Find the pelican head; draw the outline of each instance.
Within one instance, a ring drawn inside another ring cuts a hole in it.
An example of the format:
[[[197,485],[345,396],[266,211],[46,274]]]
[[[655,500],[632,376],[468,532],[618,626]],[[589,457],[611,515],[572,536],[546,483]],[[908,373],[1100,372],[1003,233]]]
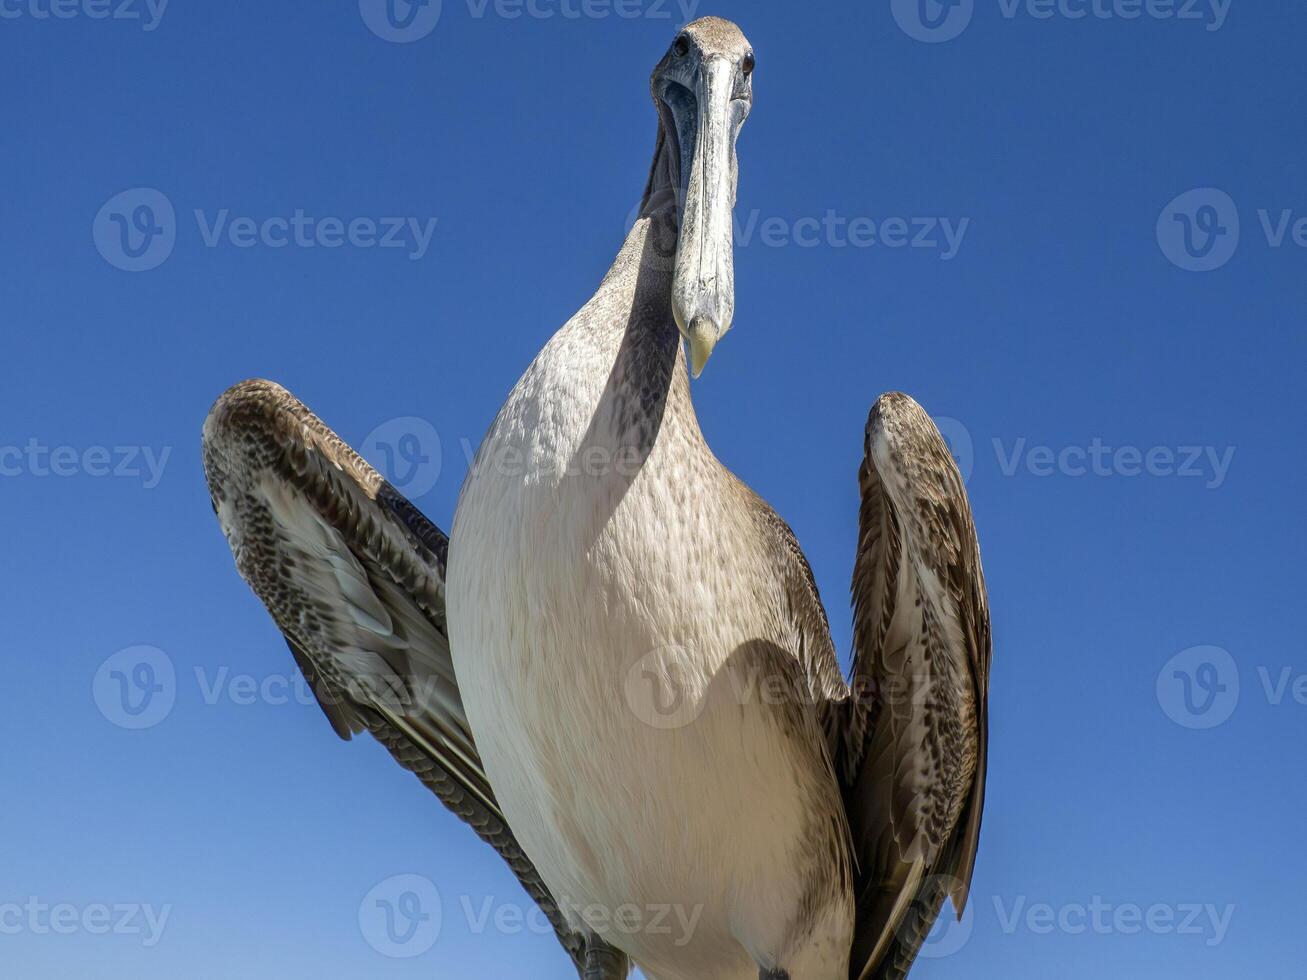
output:
[[[732,22],[709,16],[686,25],[653,72],[651,89],[661,117],[660,148],[647,198],[666,191],[675,205],[678,233],[672,285],[672,309],[678,329],[688,342],[692,373],[697,378],[718,340],[731,327],[734,310],[733,237],[732,217],[738,177],[736,139],[752,105],[753,49],[740,29]]]

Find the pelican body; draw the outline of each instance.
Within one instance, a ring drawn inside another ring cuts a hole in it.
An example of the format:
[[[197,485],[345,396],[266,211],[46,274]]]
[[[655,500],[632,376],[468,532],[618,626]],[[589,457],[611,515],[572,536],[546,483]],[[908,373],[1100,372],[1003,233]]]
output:
[[[990,631],[978,546],[962,479],[937,429],[915,401],[896,393],[877,399],[866,425],[853,595],[855,652],[852,685],[842,676],[810,569],[788,525],[713,456],[696,419],[690,388],[734,318],[732,215],[737,179],[736,138],[752,104],[753,50],[735,24],[709,17],[685,27],[652,75],[660,132],[640,214],[597,293],[542,349],[508,396],[470,468],[448,539],[291,395],[269,382],[244,382],[219,399],[205,425],[205,463],[216,511],[242,573],[274,615],[338,735],[369,731],[502,855],[549,918],[584,980],[622,980],[636,965],[652,980],[902,980],[947,896],[961,915],[972,877],[984,795]]]
[[[670,275],[641,267],[654,219],[640,220],[598,296],[548,344],[506,401],[463,488],[451,537],[448,586],[451,649],[472,730],[504,813],[548,886],[569,909],[636,907],[649,922],[660,907],[697,922],[692,937],[639,928],[626,937],[614,922],[599,935],[628,953],[652,980],[756,980],[760,964],[819,980],[846,977],[853,917],[843,810],[814,709],[798,704],[732,703],[739,690],[723,673],[739,661],[774,675],[802,644],[818,653],[830,678],[839,676],[823,623],[795,623],[788,591],[802,582],[802,572],[761,503],[717,461],[703,439],[691,405],[686,366],[669,302]],[[681,702],[680,718],[653,715],[659,682]],[[521,469],[496,464],[511,458],[527,461]]]

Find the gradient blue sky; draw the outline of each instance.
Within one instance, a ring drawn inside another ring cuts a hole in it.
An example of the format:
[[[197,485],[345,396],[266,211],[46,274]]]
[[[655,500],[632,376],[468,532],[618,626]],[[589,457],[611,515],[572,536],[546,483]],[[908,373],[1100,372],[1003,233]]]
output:
[[[463,907],[520,910],[525,898],[498,860],[372,742],[339,743],[314,707],[212,686],[241,675],[274,685],[295,668],[273,624],[237,575],[208,503],[198,452],[200,425],[214,397],[246,376],[280,380],[379,465],[430,458],[409,490],[437,524],[449,526],[466,458],[534,351],[595,289],[643,187],[656,129],[646,78],[682,19],[675,0],[608,5],[544,0],[516,19],[510,5],[448,0],[429,35],[393,44],[369,0],[196,3],[127,7],[144,19],[95,18],[96,0],[74,0],[53,18],[46,0],[0,0],[2,384],[0,390],[6,674],[0,693],[6,803],[0,821],[0,974],[13,977],[194,978],[571,977],[551,936],[469,923]],[[845,652],[862,421],[880,391],[906,389],[939,418],[965,463],[988,575],[995,633],[989,794],[969,938],[946,933],[914,975],[932,980],[1291,977],[1307,952],[1299,917],[1306,710],[1291,685],[1304,670],[1301,408],[1307,255],[1284,216],[1306,217],[1303,60],[1307,7],[1286,3],[1192,4],[1202,19],[1161,18],[1169,3],[979,0],[949,11],[931,44],[912,3],[806,4],[726,0],[691,9],[738,19],[757,48],[756,105],[742,138],[736,324],[694,389],[702,423],[717,453],[792,522],[813,565]],[[366,226],[340,248],[205,243],[215,220],[288,218],[438,220],[428,249],[366,247]],[[404,873],[428,879],[443,899],[443,930],[423,955],[395,960],[374,950],[358,910],[373,886]],[[137,188],[153,189],[174,208],[172,252],[152,271],[127,272],[113,221],[145,218]],[[111,687],[144,645],[175,680],[150,728],[124,729]],[[896,219],[967,222],[958,249],[895,247]],[[169,910],[159,941],[124,928],[100,935],[98,904]],[[821,227],[827,216],[879,230],[872,246]],[[30,901],[70,907],[72,935],[57,934]],[[1177,935],[1191,905],[1233,911],[1222,930],[1202,915]]]

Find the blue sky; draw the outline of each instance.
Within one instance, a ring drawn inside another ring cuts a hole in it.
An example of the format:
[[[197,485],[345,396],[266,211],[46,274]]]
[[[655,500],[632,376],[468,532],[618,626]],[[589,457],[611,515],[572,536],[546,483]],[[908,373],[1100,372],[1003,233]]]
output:
[[[570,969],[500,861],[367,739],[344,745],[287,684],[295,668],[268,616],[237,576],[210,509],[199,460],[199,428],[212,399],[236,380],[263,375],[287,385],[448,528],[467,457],[533,352],[589,297],[616,250],[644,184],[656,127],[646,79],[687,11],[739,20],[757,49],[756,105],[741,139],[736,323],[694,389],[702,424],[717,453],[791,521],[813,565],[845,653],[862,421],[879,392],[906,389],[938,417],[966,469],[989,581],[995,639],[989,796],[968,932],[939,934],[914,976],[936,980],[1288,977],[1307,952],[1298,914],[1307,686],[1302,630],[1301,399],[1307,278],[1302,5],[1228,0],[985,0],[825,4],[466,0],[387,11],[383,2],[192,3],[0,0],[3,354],[0,424],[7,670],[0,696],[7,804],[0,819],[0,974],[27,977],[570,977]],[[407,959],[389,956],[369,914],[379,887],[441,905]],[[147,684],[159,697],[134,716],[113,698],[118,683]]]

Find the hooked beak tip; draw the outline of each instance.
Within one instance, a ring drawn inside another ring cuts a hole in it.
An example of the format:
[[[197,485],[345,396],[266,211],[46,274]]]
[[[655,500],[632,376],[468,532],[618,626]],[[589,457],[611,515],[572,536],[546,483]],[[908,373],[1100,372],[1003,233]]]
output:
[[[700,376],[720,336],[716,327],[707,317],[700,316],[695,318],[687,332],[687,338],[689,346],[691,375],[696,379]]]

